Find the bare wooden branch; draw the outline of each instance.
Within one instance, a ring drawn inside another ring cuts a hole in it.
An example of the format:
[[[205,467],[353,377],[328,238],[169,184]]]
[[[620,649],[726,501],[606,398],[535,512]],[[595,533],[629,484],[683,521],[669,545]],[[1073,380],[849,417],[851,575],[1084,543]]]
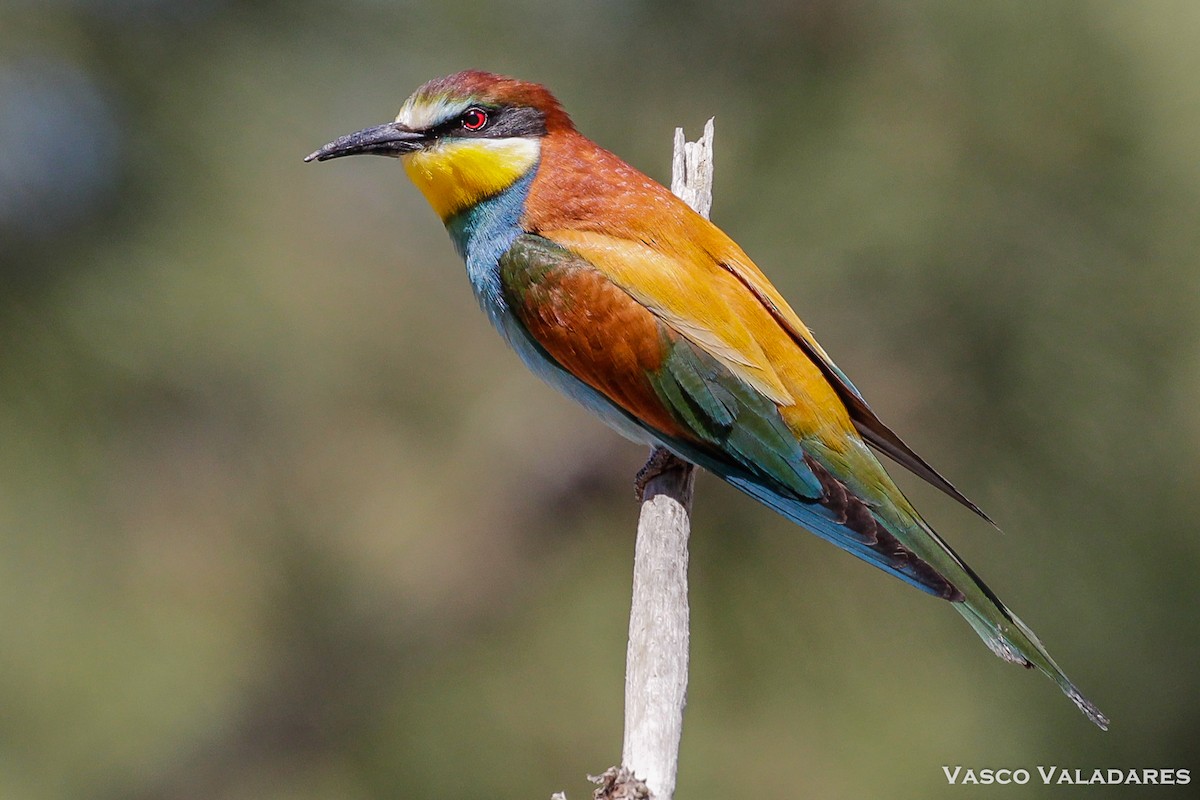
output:
[[[688,541],[694,482],[694,466],[657,447],[637,477],[638,497],[642,501],[636,543],[625,687],[625,725],[621,767],[612,767],[599,776],[588,776],[597,785],[594,800],[671,800],[675,789],[688,675],[689,611],[687,592]],[[682,127],[675,131],[671,190],[707,219],[712,206],[713,120],[709,118],[699,141],[686,143]],[[556,793],[550,800],[567,800],[562,793]]]
[[[701,138],[695,143],[686,143],[683,128],[677,128],[675,133],[671,191],[682,199],[690,206],[707,219],[710,214],[712,202],[714,121],[711,117],[706,123]]]
[[[633,588],[627,656],[625,696],[625,728],[622,765],[648,785],[657,800],[670,800],[674,791],[688,674],[689,612],[687,592],[688,541],[694,477],[693,466],[656,450],[650,459],[662,462],[657,475],[647,481],[643,495],[635,552]]]
[[[645,783],[655,800],[671,800],[675,788],[688,676],[689,614],[687,591],[688,542],[694,481],[694,466],[658,449],[647,464],[648,475],[638,477],[642,501],[636,545],[625,686],[625,730],[621,765],[633,776]],[[675,130],[672,191],[706,218],[711,207],[713,119],[709,120],[698,143],[686,143],[682,128]]]

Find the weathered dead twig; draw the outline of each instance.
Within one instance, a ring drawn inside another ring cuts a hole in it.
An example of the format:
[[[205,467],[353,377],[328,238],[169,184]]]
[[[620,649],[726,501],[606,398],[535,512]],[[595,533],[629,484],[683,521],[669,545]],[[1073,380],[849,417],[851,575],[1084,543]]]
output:
[[[614,767],[591,779],[600,785],[593,796],[598,800],[671,800],[675,788],[688,676],[689,612],[687,589],[688,542],[694,481],[694,466],[657,447],[636,480],[641,505],[636,544],[625,687],[625,725],[621,768]],[[672,191],[707,219],[711,205],[713,120],[709,119],[699,142],[686,143],[682,129],[675,130]]]

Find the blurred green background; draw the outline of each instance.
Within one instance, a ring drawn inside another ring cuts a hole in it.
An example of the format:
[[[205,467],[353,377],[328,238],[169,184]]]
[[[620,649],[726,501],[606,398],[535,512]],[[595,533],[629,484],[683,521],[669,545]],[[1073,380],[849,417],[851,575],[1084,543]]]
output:
[[[529,377],[480,315],[444,231],[395,163],[373,158],[306,166],[300,157],[335,136],[387,120],[424,79],[475,66],[548,83],[587,134],[659,179],[668,179],[672,129],[717,117],[716,219],[772,277],[887,421],[999,521],[1001,536],[941,496],[899,476],[925,514],[1046,642],[1062,666],[1114,721],[1111,733],[1096,731],[1047,680],[996,660],[952,610],[805,534],[706,475],[699,480],[692,554],[693,668],[678,797],[1144,797],[1140,787],[948,788],[941,767],[1200,768],[1200,539],[1200,4],[1185,2],[904,2],[869,0],[552,3],[174,0],[8,0],[0,9],[0,799],[227,800],[590,796],[584,776],[619,760],[628,593],[636,512],[630,480],[646,455]]]

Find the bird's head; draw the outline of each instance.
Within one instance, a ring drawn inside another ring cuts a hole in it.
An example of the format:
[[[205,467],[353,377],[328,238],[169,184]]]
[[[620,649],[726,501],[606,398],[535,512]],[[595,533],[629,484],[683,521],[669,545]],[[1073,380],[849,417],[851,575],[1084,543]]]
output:
[[[575,130],[569,118],[553,95],[540,85],[479,71],[466,71],[425,83],[403,104],[395,121],[344,136],[311,153],[305,161],[321,161],[361,153],[401,158],[407,173],[444,221],[511,186],[539,164],[542,138],[550,133]]]

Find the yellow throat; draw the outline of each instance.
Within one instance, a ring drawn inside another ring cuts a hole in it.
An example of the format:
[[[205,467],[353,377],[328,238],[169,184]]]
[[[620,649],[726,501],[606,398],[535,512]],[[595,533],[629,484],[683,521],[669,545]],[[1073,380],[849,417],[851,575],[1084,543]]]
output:
[[[540,142],[534,138],[514,137],[501,139],[471,138],[445,139],[429,148],[404,156],[402,162],[408,175],[443,221],[487,198],[503,192],[528,172],[537,162],[540,152]]]

